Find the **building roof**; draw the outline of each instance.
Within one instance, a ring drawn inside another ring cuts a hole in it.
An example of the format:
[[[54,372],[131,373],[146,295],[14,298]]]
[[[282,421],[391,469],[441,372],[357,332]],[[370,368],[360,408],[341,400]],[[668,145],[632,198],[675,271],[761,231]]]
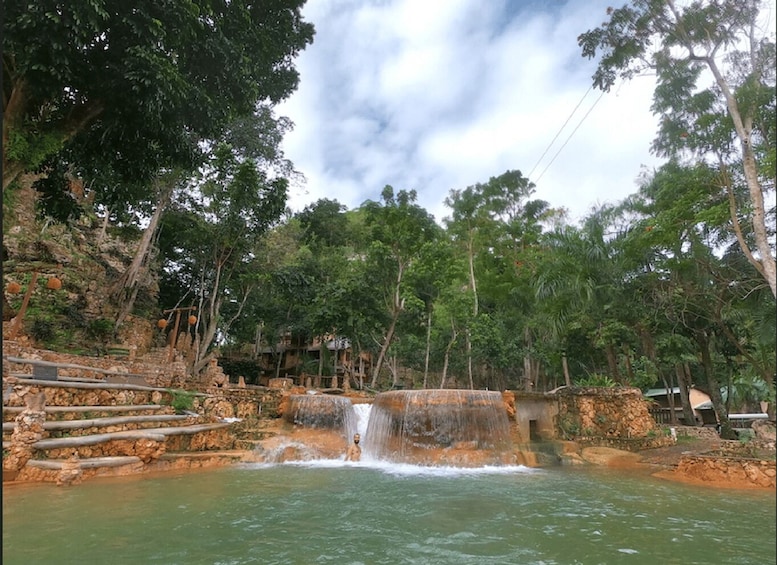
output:
[[[654,388],[647,390],[644,394],[644,396],[648,397],[667,396],[667,388]],[[672,390],[673,394],[680,394],[680,388],[675,386]]]

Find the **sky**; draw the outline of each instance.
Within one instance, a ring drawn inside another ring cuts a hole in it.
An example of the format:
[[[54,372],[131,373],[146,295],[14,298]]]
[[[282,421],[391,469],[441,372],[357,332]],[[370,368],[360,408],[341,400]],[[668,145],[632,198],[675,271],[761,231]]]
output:
[[[297,91],[276,110],[289,118],[296,124],[283,142],[284,152],[306,179],[290,191],[289,207],[296,212],[322,198],[336,200],[353,210],[367,200],[379,201],[383,186],[417,191],[417,202],[439,221],[451,214],[444,201],[451,191],[484,182],[509,170],[519,170],[537,186],[533,197],[567,209],[569,222],[577,222],[599,205],[618,202],[638,190],[637,180],[643,170],[653,171],[662,162],[649,153],[659,120],[650,111],[655,78],[649,76],[618,84],[606,95],[590,88],[595,62],[582,58],[577,36],[604,23],[610,0],[307,0],[302,17],[316,27],[315,40],[296,60],[301,80]]]

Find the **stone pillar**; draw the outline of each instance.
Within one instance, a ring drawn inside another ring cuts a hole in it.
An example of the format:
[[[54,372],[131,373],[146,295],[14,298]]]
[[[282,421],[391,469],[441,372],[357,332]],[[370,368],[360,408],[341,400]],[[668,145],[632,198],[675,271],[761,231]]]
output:
[[[62,466],[58,474],[56,482],[57,486],[67,486],[80,483],[83,479],[81,465],[77,450],[73,450],[72,455],[67,460],[63,462]]]
[[[44,433],[43,425],[46,421],[45,402],[45,393],[31,388],[25,388],[20,390],[18,394],[23,397],[26,407],[15,419],[15,427],[10,440],[11,444],[7,454],[3,459],[3,465],[4,477],[6,473],[11,479],[15,478],[16,474],[24,467],[32,456],[33,449],[32,445],[41,439]]]

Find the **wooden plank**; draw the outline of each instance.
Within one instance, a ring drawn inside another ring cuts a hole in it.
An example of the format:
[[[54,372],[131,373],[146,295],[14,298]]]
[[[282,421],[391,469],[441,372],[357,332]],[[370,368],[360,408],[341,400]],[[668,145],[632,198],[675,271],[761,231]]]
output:
[[[143,375],[103,369],[101,368],[75,364],[54,362],[34,359],[21,358],[13,356],[3,356],[4,362],[8,362],[22,364],[28,364],[33,366],[76,369],[90,371],[105,374],[127,375],[144,377]]]
[[[24,384],[64,388],[91,389],[131,390],[154,391],[166,392],[169,389],[148,386],[118,383],[98,382],[93,383],[89,382],[74,382],[52,381],[41,381],[33,379],[20,378],[15,382],[19,384]]]
[[[14,380],[12,384],[27,384],[31,385],[64,388],[89,389],[112,390],[156,391],[163,392],[167,392],[177,389],[172,389],[139,385],[118,383],[102,382],[90,383],[92,382],[72,382],[72,383],[57,381],[40,381],[32,379],[19,378]],[[191,391],[184,391],[193,396],[202,397],[210,397],[210,394]]]
[[[100,457],[79,459],[80,466],[84,469],[92,468],[111,467],[116,467],[143,462],[138,456],[112,456],[110,457]],[[55,459],[49,460],[36,460],[32,459],[27,462],[27,466],[43,469],[54,470],[60,470],[65,460],[59,460]]]
[[[49,379],[54,380],[68,382],[78,382],[95,383],[108,382],[102,378],[76,377],[60,376],[55,379]],[[26,373],[10,373],[8,376],[16,378],[30,379],[34,379],[38,380],[34,374]]]
[[[76,377],[58,376],[57,381],[72,382],[105,382],[105,380],[100,378]]]
[[[149,430],[138,430],[136,431],[125,431],[64,438],[57,438],[43,439],[33,443],[31,447],[36,450],[57,449],[94,445],[115,440],[125,440],[148,439],[154,441],[165,441],[165,435]]]
[[[222,422],[218,423],[197,424],[182,426],[163,428],[148,429],[144,431],[162,434],[166,436],[171,435],[183,435],[192,434],[214,430],[228,427],[232,424],[228,422]]]
[[[155,404],[146,404],[142,405],[106,405],[102,406],[98,405],[76,406],[44,406],[46,413],[89,412],[113,412],[132,411],[159,410],[167,407],[167,406]],[[3,407],[3,411],[11,413],[21,413],[26,407],[17,406],[15,407]]]
[[[191,416],[183,415],[140,415],[138,416],[121,416],[86,419],[63,421],[48,421],[43,423],[43,429],[51,431],[61,430],[80,429],[137,423],[152,422],[165,422],[182,421],[191,418]],[[13,431],[16,425],[15,422],[3,422],[3,432]]]

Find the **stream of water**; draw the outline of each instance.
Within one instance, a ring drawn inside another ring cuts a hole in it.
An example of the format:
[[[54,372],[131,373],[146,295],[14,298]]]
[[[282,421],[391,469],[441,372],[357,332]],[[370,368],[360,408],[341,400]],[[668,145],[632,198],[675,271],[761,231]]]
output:
[[[640,474],[596,468],[568,467],[529,469],[521,466],[468,469],[411,466],[373,461],[346,463],[342,459],[277,465],[254,465],[182,474],[95,480],[70,488],[46,484],[4,487],[3,498],[3,565],[58,564],[379,564],[685,564],[775,564],[775,501],[774,492],[718,490],[676,484]]]

